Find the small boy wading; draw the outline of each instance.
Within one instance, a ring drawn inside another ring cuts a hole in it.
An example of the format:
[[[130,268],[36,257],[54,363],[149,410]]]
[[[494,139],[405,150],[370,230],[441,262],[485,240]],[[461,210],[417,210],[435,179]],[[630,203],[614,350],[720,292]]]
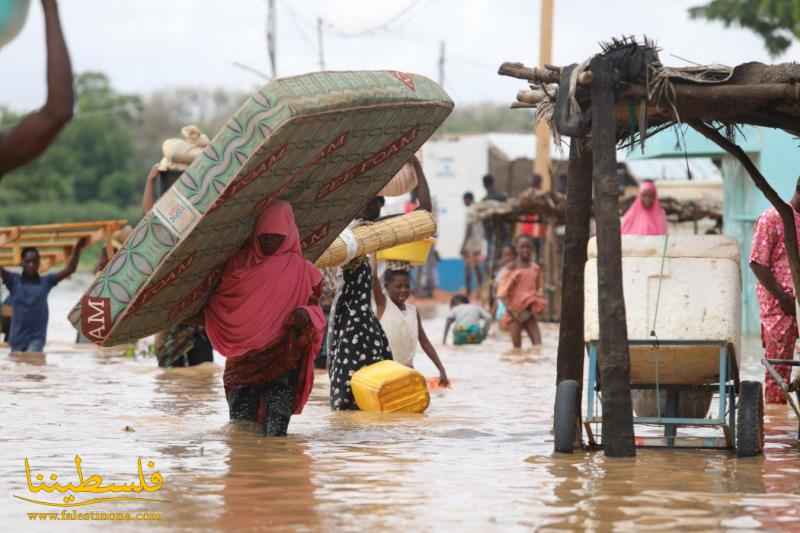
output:
[[[447,317],[442,344],[446,344],[447,336],[451,326],[455,325],[453,332],[453,341],[454,345],[475,344],[482,343],[487,334],[492,322],[491,315],[478,305],[470,303],[467,297],[463,295],[455,295],[451,300],[450,306],[451,310]]]
[[[2,280],[10,292],[9,303],[12,308],[12,318],[9,344],[12,352],[42,352],[45,347],[49,314],[47,298],[51,289],[75,272],[82,251],[88,240],[84,238],[77,243],[66,267],[59,273],[39,275],[40,258],[37,248],[25,248],[22,252],[22,274],[14,273],[1,268]]]

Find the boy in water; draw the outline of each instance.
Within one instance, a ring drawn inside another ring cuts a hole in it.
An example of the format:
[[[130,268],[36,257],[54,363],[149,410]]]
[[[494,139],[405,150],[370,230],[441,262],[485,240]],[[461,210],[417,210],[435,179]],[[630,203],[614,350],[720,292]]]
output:
[[[61,272],[41,276],[39,273],[40,257],[38,249],[31,247],[22,249],[22,274],[16,274],[0,268],[2,279],[9,291],[12,314],[10,337],[10,347],[12,352],[42,352],[45,346],[49,314],[47,299],[51,289],[75,272],[82,252],[88,241],[85,237],[78,241],[67,265]]]
[[[471,304],[466,296],[457,293],[451,300],[450,306],[451,310],[447,317],[442,344],[446,344],[447,336],[451,326],[455,324],[453,332],[453,345],[474,344],[481,344],[485,338],[492,322],[491,315],[478,305]]]
[[[416,306],[406,302],[411,293],[410,284],[410,274],[407,270],[387,269],[384,276],[385,295],[382,289],[376,272],[373,272],[373,293],[376,305],[376,315],[388,339],[393,359],[397,362],[413,368],[413,360],[418,342],[439,371],[439,385],[446,387],[449,383],[446,371],[424,329]]]

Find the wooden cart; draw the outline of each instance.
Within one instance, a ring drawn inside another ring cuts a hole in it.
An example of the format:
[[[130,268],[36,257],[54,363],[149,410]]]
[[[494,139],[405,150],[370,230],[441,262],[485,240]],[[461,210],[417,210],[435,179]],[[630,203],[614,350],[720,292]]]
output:
[[[663,426],[663,434],[658,436],[634,435],[635,443],[640,446],[734,448],[741,457],[760,454],[763,448],[763,401],[761,383],[739,381],[741,294],[738,246],[734,240],[719,236],[624,236],[622,249],[623,277],[629,340],[631,390],[635,400],[650,396],[651,402],[635,402],[634,425]],[[578,414],[578,398],[585,398],[583,424],[591,443],[595,443],[595,427],[602,422],[599,399],[604,391],[598,364],[599,314],[603,307],[598,303],[596,249],[592,240],[586,270],[586,318],[585,337],[588,365],[585,394],[581,395],[576,381],[560,382],[557,392],[555,421],[556,451],[572,451]],[[678,435],[681,427],[715,428],[722,431],[717,437]],[[716,393],[716,402],[709,415],[709,406]]]

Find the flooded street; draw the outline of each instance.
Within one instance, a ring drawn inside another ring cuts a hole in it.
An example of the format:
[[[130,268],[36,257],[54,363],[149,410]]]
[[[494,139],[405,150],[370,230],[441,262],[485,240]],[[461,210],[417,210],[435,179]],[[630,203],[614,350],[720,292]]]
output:
[[[115,530],[411,531],[656,530],[800,529],[800,449],[796,444],[797,421],[785,407],[767,408],[767,446],[765,458],[739,459],[725,451],[639,449],[635,460],[608,460],[599,452],[554,456],[551,434],[557,329],[549,324],[544,329],[544,347],[519,355],[506,354],[511,343],[501,337],[477,347],[440,349],[454,387],[448,391],[433,391],[430,409],[423,415],[382,416],[365,413],[332,413],[328,406],[327,374],[318,372],[313,395],[303,414],[292,418],[288,439],[265,439],[248,429],[229,426],[219,363],[185,370],[160,370],[152,357],[133,359],[70,343],[74,333],[64,317],[82,290],[77,282],[67,282],[51,296],[51,330],[47,356],[0,354],[0,409],[0,483],[4,487],[0,520],[4,531],[41,530],[55,531],[100,530],[110,525],[103,521],[33,522],[26,513],[54,510],[14,498],[32,496],[26,487],[24,458],[28,456],[33,472],[57,472],[64,483],[76,479],[73,457],[80,453],[85,474],[101,474],[110,482],[124,483],[136,478],[137,456],[152,462],[164,478],[163,489],[151,495],[167,502],[97,504],[92,510],[160,511],[161,521],[114,523]],[[756,350],[745,352],[745,378],[762,377]],[[441,341],[444,308],[425,324],[431,339]],[[429,377],[436,374],[432,364],[418,352],[418,368]]]

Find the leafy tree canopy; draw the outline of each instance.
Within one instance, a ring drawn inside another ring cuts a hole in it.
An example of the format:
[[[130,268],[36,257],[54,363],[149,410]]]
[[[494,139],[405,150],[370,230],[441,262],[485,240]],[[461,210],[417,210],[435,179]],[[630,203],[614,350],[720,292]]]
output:
[[[703,19],[711,21],[720,21],[727,27],[734,24],[750,30],[762,37],[769,54],[773,57],[777,56],[786,51],[792,43],[794,38],[800,37],[800,0],[712,0],[706,4],[688,9],[692,19]]]

